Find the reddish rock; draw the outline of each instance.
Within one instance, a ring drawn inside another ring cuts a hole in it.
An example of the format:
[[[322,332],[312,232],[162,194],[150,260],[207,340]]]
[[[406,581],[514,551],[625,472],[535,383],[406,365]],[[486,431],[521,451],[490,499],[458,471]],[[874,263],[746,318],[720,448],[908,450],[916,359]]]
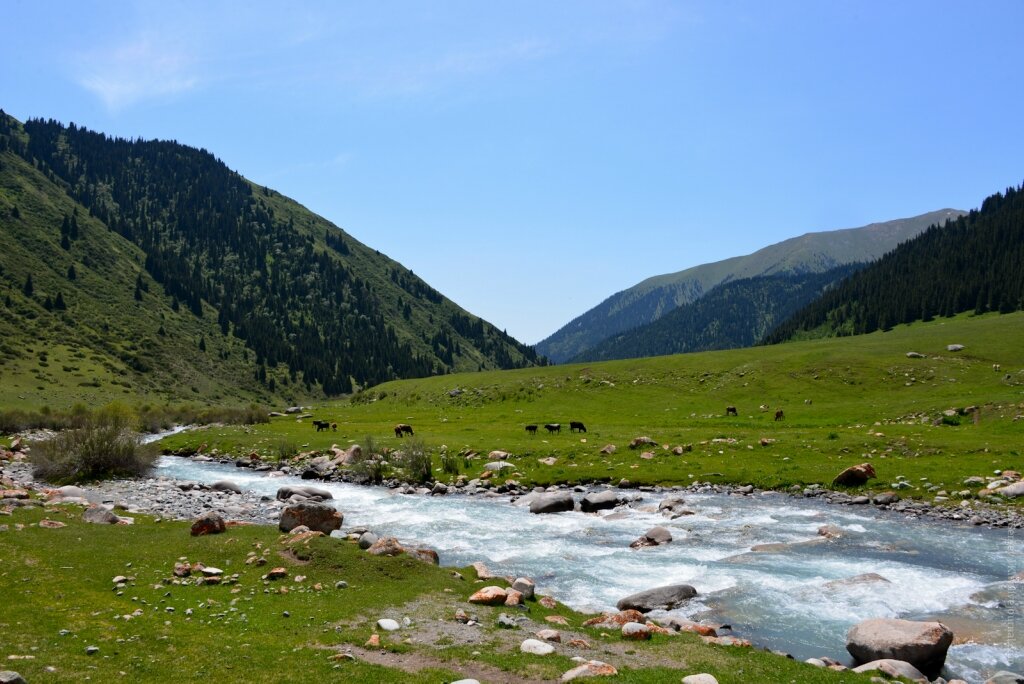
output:
[[[473,562],[472,566],[477,575],[478,579],[484,580],[493,579],[495,576],[483,562]]]
[[[567,619],[563,616],[559,615],[550,615],[545,617],[545,621],[553,624],[568,625],[569,623]]]
[[[863,463],[847,468],[836,476],[833,481],[833,485],[853,487],[863,485],[869,480],[877,477],[872,464],[868,463]]]
[[[183,563],[179,562],[175,564],[173,571],[173,576],[181,578],[188,577],[191,573],[191,566],[187,563]]]
[[[593,626],[601,628],[617,629],[630,622],[644,623],[646,619],[640,611],[630,609],[615,613],[605,613],[585,621],[582,626]]]
[[[592,648],[591,644],[585,640],[576,638],[578,639],[573,639],[568,642],[568,645],[572,647],[581,649],[588,650]]]
[[[392,537],[383,537],[379,539],[366,550],[368,554],[378,556],[396,556],[405,553],[405,549],[399,544],[396,538]]]
[[[18,499],[23,500],[29,498],[29,493],[23,489],[7,489],[0,491],[0,499]]]
[[[495,586],[487,586],[474,593],[468,600],[470,603],[486,605],[499,605],[504,604],[507,598],[507,593],[505,589]]]
[[[523,594],[517,590],[511,589],[506,589],[506,597],[504,603],[507,606],[517,606],[523,603]]]
[[[631,640],[650,640],[652,632],[649,626],[640,622],[628,622],[621,627],[621,634],[624,639]]]
[[[595,660],[591,660],[576,667],[564,673],[560,678],[561,682],[569,681],[583,677],[610,676],[614,676],[618,674],[616,668],[609,664]]]
[[[437,552],[431,549],[424,548],[420,549],[415,549],[410,552],[411,556],[419,560],[435,565],[439,565],[439,556]]]
[[[39,521],[38,525],[43,528],[52,529],[57,529],[61,528],[66,527],[66,524],[62,522],[44,519]]]
[[[366,647],[375,648],[380,647],[380,638],[379,634],[373,634],[368,640],[365,644]]]
[[[540,639],[546,641],[557,643],[562,643],[561,634],[558,630],[552,629],[541,629],[535,635]]]
[[[217,534],[225,532],[226,526],[222,517],[216,513],[212,512],[208,512],[195,520],[192,525],[191,530],[191,536],[200,536],[210,534]]]
[[[543,596],[537,601],[541,606],[548,609],[554,609],[557,607],[557,603],[552,597],[548,596]]]
[[[264,577],[265,579],[272,580],[282,579],[287,577],[288,573],[287,569],[283,567],[275,567],[267,573]]]

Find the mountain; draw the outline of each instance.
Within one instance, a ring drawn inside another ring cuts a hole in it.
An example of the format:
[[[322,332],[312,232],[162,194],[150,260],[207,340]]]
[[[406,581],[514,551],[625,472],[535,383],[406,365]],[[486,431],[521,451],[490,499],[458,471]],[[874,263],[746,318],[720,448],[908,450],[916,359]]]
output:
[[[950,317],[966,311],[1007,313],[1024,309],[1024,185],[987,197],[979,208],[941,226],[935,225],[856,274],[797,313],[765,338],[767,343],[807,337],[859,334],[888,329],[897,324],[931,320],[937,316]]]
[[[574,358],[572,362],[586,362],[645,357],[753,346],[778,324],[848,276],[864,266],[860,264],[847,264],[823,272],[762,276],[729,281],[714,287],[704,297],[680,306],[651,323],[608,338]]]
[[[630,288],[615,294],[575,319],[535,346],[537,351],[558,364],[574,358],[611,336],[651,323],[680,306],[698,300],[718,284],[740,279],[771,275],[821,273],[844,264],[872,261],[934,224],[959,216],[964,212],[952,209],[945,209],[910,218],[874,224],[858,228],[808,233],[764,248],[751,254],[693,267],[679,272],[649,278]]]
[[[237,400],[329,396],[389,380],[464,370],[515,368],[543,362],[533,350],[457,306],[410,271],[279,193],[249,182],[206,151],[171,142],[120,139],[50,120],[21,123],[0,111],[0,379],[0,399],[27,403],[89,401],[112,393],[166,399]]]

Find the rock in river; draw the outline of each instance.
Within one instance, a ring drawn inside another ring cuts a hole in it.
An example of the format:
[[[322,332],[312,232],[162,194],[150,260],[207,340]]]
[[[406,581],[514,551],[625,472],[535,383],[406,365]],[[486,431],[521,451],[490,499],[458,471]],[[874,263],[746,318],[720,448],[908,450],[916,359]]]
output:
[[[530,503],[530,512],[535,514],[554,513],[573,510],[575,505],[572,495],[568,492],[552,492],[554,493],[544,494],[539,496]]]
[[[944,664],[947,651],[953,640],[953,633],[940,622],[922,622],[894,619],[869,619],[861,622],[851,628],[847,636],[847,651],[859,662],[864,663],[884,659],[890,659],[906,661],[926,674],[936,674]]]
[[[670,610],[674,608],[697,595],[695,588],[686,584],[679,584],[660,587],[636,593],[620,600],[616,605],[619,610],[635,609],[641,612],[648,612],[659,609]]]

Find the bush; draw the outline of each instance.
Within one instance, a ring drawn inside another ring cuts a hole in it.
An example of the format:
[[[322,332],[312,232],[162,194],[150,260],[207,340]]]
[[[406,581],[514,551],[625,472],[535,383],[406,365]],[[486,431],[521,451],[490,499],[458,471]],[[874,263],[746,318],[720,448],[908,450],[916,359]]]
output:
[[[460,455],[446,451],[443,451],[440,458],[442,469],[444,473],[452,475],[459,475],[459,469]]]
[[[402,465],[411,480],[417,483],[426,483],[432,479],[432,459],[421,439],[414,437],[406,441]]]
[[[124,477],[136,477],[146,473],[156,458],[156,449],[141,444],[140,437],[125,420],[123,415],[109,413],[101,417],[95,418],[82,428],[65,430],[37,445],[30,451],[35,477],[56,484],[67,484],[91,480]]]
[[[295,442],[287,439],[281,439],[276,444],[276,454],[279,462],[284,462],[288,461],[298,455],[299,451]]]
[[[360,454],[352,463],[353,472],[363,480],[375,484],[380,484],[385,476],[387,465],[382,454],[377,453],[378,448],[375,441],[371,436],[367,436]]]

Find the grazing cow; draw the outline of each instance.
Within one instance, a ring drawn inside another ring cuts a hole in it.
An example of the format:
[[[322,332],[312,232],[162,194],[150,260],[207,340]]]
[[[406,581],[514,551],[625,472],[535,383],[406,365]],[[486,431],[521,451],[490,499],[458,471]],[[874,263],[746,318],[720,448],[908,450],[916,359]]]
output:
[[[525,426],[526,431],[531,435],[535,435],[537,431],[538,427],[536,424],[531,424]]]
[[[577,432],[586,433],[587,429],[583,423],[579,421],[570,421],[570,432]]]
[[[774,421],[782,421],[784,418],[784,413],[782,409],[777,409],[775,413]]]
[[[337,431],[337,424],[336,422],[332,422],[330,425],[331,430],[335,432]]]
[[[732,415],[733,416],[737,416],[738,418],[738,413],[736,407],[734,406],[727,406],[726,411],[726,416]]]
[[[763,412],[770,411],[770,407],[766,404],[760,404],[759,409]]]
[[[413,429],[411,425],[405,424],[397,424],[394,428],[395,435],[400,438],[405,434],[414,435]]]
[[[313,420],[312,424],[317,431],[317,432],[329,429],[329,424],[327,421],[319,420]]]
[[[993,364],[993,371],[997,372],[1001,371],[1001,365],[999,364]]]
[[[549,433],[560,433],[560,428],[561,430],[560,424],[545,424],[545,428]]]

